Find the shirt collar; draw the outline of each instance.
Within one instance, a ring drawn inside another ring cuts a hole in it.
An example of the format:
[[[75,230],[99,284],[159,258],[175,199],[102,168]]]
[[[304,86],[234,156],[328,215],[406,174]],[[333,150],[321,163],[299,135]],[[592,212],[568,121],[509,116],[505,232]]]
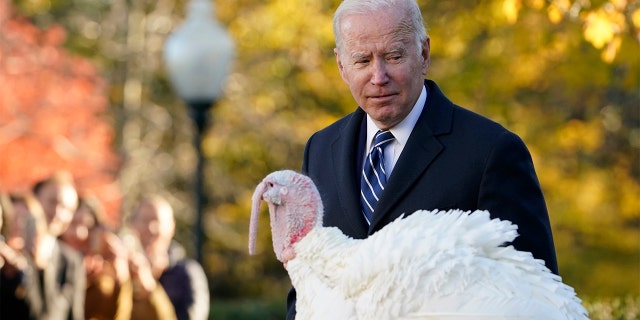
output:
[[[427,92],[425,87],[423,85],[421,93],[410,113],[398,124],[392,128],[390,130],[397,142],[402,146],[404,146],[408,140],[411,133],[424,107],[427,97]],[[367,113],[367,140],[366,151],[370,150],[373,138],[379,129]]]

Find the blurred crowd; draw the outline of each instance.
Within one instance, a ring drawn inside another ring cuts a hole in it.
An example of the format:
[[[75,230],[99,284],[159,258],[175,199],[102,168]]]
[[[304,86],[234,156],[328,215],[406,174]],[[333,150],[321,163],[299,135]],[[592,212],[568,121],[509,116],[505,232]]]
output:
[[[207,319],[209,315],[209,295],[208,284],[203,268],[195,261],[186,257],[184,248],[174,240],[175,224],[173,209],[167,200],[157,195],[146,195],[137,200],[126,222],[117,231],[105,224],[105,212],[98,198],[79,193],[70,173],[58,172],[34,185],[30,192],[0,194],[0,226],[2,236],[0,240],[0,319]]]

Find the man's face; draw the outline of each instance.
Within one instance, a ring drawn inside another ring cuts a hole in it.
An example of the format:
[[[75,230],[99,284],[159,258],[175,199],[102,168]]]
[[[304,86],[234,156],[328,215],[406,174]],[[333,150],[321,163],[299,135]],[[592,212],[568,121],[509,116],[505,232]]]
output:
[[[13,202],[13,215],[10,227],[8,228],[8,232],[6,241],[9,246],[16,251],[20,251],[24,249],[25,245],[27,232],[29,213],[27,205],[23,202]]]
[[[171,213],[167,211],[171,209],[163,208],[162,206],[158,207],[148,202],[144,202],[139,206],[132,222],[132,227],[138,235],[140,241],[145,251],[154,250],[166,250],[168,247],[173,236],[173,217]],[[155,248],[159,246],[163,248]]]
[[[63,238],[66,243],[71,245],[74,248],[81,251],[86,249],[89,241],[89,235],[92,229],[96,226],[96,221],[91,213],[91,209],[85,205],[81,205],[76,211],[70,224],[67,229],[63,234]]]
[[[58,235],[65,231],[69,225],[73,217],[78,204],[78,196],[74,187],[66,184],[61,185],[54,183],[48,183],[38,192],[37,197],[42,206],[49,226],[51,231],[54,235]]]
[[[354,98],[361,108],[372,118],[380,129],[389,129],[402,121],[411,111],[421,92],[429,63],[429,38],[418,49],[414,34],[399,30],[404,18],[400,10],[392,9],[387,11],[380,11],[365,15],[348,15],[343,18],[340,28],[342,43],[342,47],[334,50],[341,76],[350,89]]]

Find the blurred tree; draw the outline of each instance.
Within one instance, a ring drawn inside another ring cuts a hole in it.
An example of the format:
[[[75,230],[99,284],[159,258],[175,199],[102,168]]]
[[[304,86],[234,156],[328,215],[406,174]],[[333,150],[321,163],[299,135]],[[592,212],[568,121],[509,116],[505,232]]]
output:
[[[58,170],[67,170],[73,174],[81,192],[91,192],[103,200],[111,218],[115,218],[119,209],[120,193],[115,181],[120,160],[113,151],[113,125],[104,115],[108,105],[104,90],[104,82],[88,60],[71,55],[61,47],[65,40],[66,34],[62,26],[54,25],[43,31],[16,14],[8,1],[0,0],[0,101],[0,189],[6,192],[14,192],[28,190],[38,181]]]
[[[595,1],[593,7],[589,1],[584,1],[552,0],[547,8],[548,17],[552,23],[559,23],[564,17],[579,20],[583,27],[583,37],[596,48],[602,50],[601,57],[604,61],[611,63],[616,58],[622,47],[622,42],[626,41],[630,38],[640,41],[640,4],[636,1],[623,0]]]
[[[530,148],[547,198],[558,249],[561,275],[582,295],[598,296],[638,294],[640,250],[640,107],[639,14],[637,1],[505,0],[426,1],[420,1],[432,40],[432,67],[429,73],[457,103],[495,119],[522,136]],[[311,134],[356,107],[334,64],[331,17],[340,0],[240,0],[216,2],[216,15],[236,40],[238,56],[224,96],[213,112],[213,125],[205,138],[204,148],[208,161],[206,181],[210,192],[205,225],[209,240],[204,255],[214,297],[283,297],[289,285],[282,267],[272,256],[268,232],[261,232],[261,254],[254,258],[246,255],[246,233],[251,194],[258,181],[270,171],[285,168],[299,169],[304,143]],[[16,0],[23,13],[40,26],[61,22],[69,32],[68,49],[89,57],[108,80],[110,108],[116,122],[116,144],[125,161],[119,179],[126,201],[144,190],[166,194],[176,209],[183,242],[190,243],[189,225],[192,218],[190,179],[196,162],[191,145],[191,125],[182,102],[177,99],[166,81],[160,59],[163,41],[184,14],[183,1],[177,0],[42,0],[36,1]]]

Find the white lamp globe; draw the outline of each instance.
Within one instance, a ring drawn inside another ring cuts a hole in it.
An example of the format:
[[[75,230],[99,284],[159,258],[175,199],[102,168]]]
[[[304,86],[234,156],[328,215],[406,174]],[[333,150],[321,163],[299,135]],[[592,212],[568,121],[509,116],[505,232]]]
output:
[[[187,102],[214,102],[219,98],[223,90],[225,81],[230,69],[230,65],[234,55],[234,45],[231,37],[214,18],[214,5],[208,0],[191,0],[188,5],[186,20],[168,38],[165,43],[164,52],[165,65],[171,82],[178,95]]]

